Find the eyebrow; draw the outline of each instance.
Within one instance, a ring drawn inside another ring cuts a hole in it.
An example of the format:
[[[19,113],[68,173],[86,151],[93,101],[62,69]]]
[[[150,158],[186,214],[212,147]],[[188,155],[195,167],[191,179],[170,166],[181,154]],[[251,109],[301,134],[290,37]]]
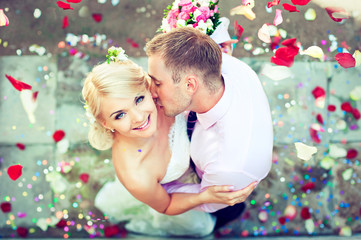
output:
[[[156,81],[159,81],[157,78],[149,74],[147,75],[151,76],[149,77]]]
[[[115,112],[113,112],[109,117],[110,119],[112,115],[125,111],[121,109],[122,110],[119,110]],[[135,96],[134,101],[136,101],[136,99],[142,94],[139,94]]]

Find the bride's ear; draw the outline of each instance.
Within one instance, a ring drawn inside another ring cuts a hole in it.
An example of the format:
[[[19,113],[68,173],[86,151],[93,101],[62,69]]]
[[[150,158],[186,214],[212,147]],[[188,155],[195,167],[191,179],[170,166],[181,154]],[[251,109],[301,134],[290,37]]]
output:
[[[186,82],[186,86],[187,92],[188,92],[192,95],[197,91],[198,87],[198,81],[199,81],[197,77],[198,76],[192,75],[188,75],[190,76],[187,76],[186,80],[185,84]]]

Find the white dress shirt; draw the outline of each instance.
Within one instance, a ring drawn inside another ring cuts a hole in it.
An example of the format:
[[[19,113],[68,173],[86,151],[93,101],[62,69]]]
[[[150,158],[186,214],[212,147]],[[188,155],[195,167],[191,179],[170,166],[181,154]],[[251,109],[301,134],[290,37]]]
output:
[[[197,113],[198,120],[195,126],[191,141],[191,156],[196,166],[197,173],[201,179],[201,184],[188,184],[172,183],[165,186],[168,192],[177,192],[198,193],[213,185],[233,185],[236,190],[244,188],[254,181],[260,181],[266,177],[271,168],[272,160],[273,138],[273,130],[270,110],[268,101],[262,86],[256,74],[248,65],[237,59],[226,54],[222,54],[222,74],[225,85],[225,90],[222,97],[216,105],[206,113],[200,114]],[[209,212],[213,212],[228,206],[221,204],[204,204],[197,207],[198,210]]]

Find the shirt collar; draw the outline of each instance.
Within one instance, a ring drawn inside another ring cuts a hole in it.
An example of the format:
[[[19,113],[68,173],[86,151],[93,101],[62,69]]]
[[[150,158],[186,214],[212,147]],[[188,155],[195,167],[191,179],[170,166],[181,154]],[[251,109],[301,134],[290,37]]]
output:
[[[231,96],[230,92],[231,90],[227,84],[228,80],[227,76],[226,74],[222,74],[224,81],[225,89],[223,94],[221,98],[215,106],[205,113],[201,114],[197,113],[197,118],[201,126],[205,129],[207,129],[213,125],[219,120],[223,117],[228,110],[230,106],[231,100]]]

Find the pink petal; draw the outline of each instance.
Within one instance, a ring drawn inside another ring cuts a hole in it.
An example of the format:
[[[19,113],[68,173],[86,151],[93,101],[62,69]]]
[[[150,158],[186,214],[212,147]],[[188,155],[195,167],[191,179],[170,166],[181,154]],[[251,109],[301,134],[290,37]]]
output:
[[[83,0],[66,0],[67,2],[74,3],[79,3]]]
[[[288,11],[291,12],[299,12],[295,6],[285,3],[281,5],[283,6],[283,8]]]
[[[8,174],[11,180],[12,179],[14,181],[18,179],[22,174],[22,168],[23,168],[22,166],[18,164],[19,165],[14,165],[9,167],[7,171]]]
[[[64,16],[63,21],[62,29],[64,29],[68,27],[69,25],[68,17],[66,16]]]
[[[316,99],[320,97],[324,97],[326,94],[325,90],[321,87],[320,86],[316,86],[312,91],[312,94],[314,97]]]
[[[65,136],[65,132],[62,130],[58,130],[54,132],[53,137],[54,141],[57,142],[61,141]]]
[[[280,0],[273,0],[272,2],[268,2],[267,5],[268,8],[270,8],[275,5],[278,5],[280,2]]]
[[[312,0],[291,0],[291,2],[295,5],[306,5]]]
[[[20,143],[17,143],[16,145],[18,149],[22,151],[26,149],[24,148],[26,148],[24,144]]]
[[[9,20],[5,14],[3,10],[4,9],[0,9],[0,27],[4,26],[8,26],[9,24]]]
[[[64,10],[69,10],[69,9],[73,10],[73,8],[71,8],[71,5],[67,3],[61,1],[57,1],[57,3],[58,7],[62,8]]]
[[[25,83],[20,81],[13,78],[12,76],[8,75],[5,74],[6,77],[14,87],[16,89],[19,91],[26,90],[31,90],[32,88],[33,87]]]
[[[264,42],[267,43],[271,43],[271,38],[269,33],[269,29],[267,24],[263,24],[263,25],[258,31],[258,38]]]
[[[240,39],[242,35],[244,30],[242,26],[239,24],[238,24],[237,20],[235,20],[234,25],[235,36],[236,36],[238,40]]]
[[[344,68],[350,68],[355,67],[356,63],[356,61],[354,57],[349,53],[339,53],[335,56],[335,60]]]
[[[282,14],[282,10],[278,9],[276,9],[275,16],[273,23],[276,27],[277,26],[283,22]]]
[[[329,7],[325,9],[331,19],[336,22],[340,22],[344,19],[348,19],[349,18],[349,14],[346,10],[341,7]]]

